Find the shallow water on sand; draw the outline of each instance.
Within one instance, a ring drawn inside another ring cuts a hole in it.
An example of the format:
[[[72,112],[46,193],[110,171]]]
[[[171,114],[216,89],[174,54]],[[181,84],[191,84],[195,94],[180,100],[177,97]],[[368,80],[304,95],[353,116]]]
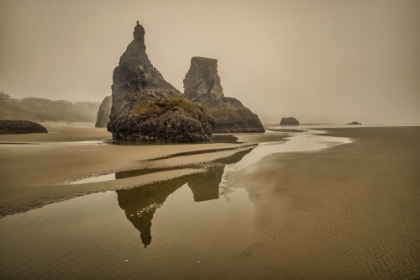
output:
[[[284,139],[289,140],[285,142],[274,142],[260,143],[256,149],[254,149],[239,162],[234,167],[235,170],[239,170],[247,167],[257,162],[263,158],[272,154],[278,153],[301,152],[309,152],[319,150],[341,144],[351,143],[350,139],[342,137],[323,136],[321,131],[313,131],[311,130],[306,132],[290,133],[292,136]]]
[[[246,190],[239,189],[219,198],[217,193],[213,195],[195,190],[194,197],[186,180],[178,180],[170,184],[121,191],[93,194],[28,212],[0,219],[0,230],[2,234],[0,270],[1,279],[19,278],[24,279],[73,279],[77,278],[102,279],[171,279],[175,274],[179,280],[191,277],[198,277],[205,271],[206,275],[215,275],[222,272],[225,264],[237,256],[245,242],[251,227],[255,209],[248,203]],[[162,188],[156,193],[151,188]]]
[[[252,149],[250,153],[246,155],[234,164],[229,164],[227,172],[239,171],[256,163],[263,158],[269,155],[277,153],[298,152],[307,152],[319,150],[333,146],[342,144],[351,143],[350,139],[342,137],[323,136],[324,131],[314,130],[309,130],[305,132],[291,133],[291,137],[283,138],[288,141],[260,142],[256,148]],[[79,184],[108,181],[123,178],[146,174],[144,169],[142,170],[135,170],[127,172],[112,173],[98,176],[90,177],[70,182],[70,184]],[[270,138],[275,132],[269,132],[258,137],[259,139]],[[237,139],[245,138],[243,140],[249,140],[246,138],[253,138],[248,136],[249,135],[244,136],[240,135]]]
[[[347,138],[327,137],[308,132],[295,134],[285,142],[260,143],[256,148],[240,152],[233,156],[215,163],[204,172],[135,188],[88,195],[47,206],[21,214],[17,214],[0,219],[0,233],[2,237],[0,244],[0,279],[72,279],[76,278],[91,279],[167,279],[218,278],[244,253],[246,241],[251,237],[255,211],[246,190],[236,183],[228,180],[230,173],[249,168],[264,157],[274,153],[313,151],[335,145],[350,142]],[[113,180],[116,175],[110,174],[99,179]]]

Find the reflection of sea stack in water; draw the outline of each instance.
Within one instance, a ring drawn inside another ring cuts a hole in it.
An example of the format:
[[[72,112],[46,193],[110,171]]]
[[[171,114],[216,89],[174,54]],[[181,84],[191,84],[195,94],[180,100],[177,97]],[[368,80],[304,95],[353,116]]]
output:
[[[193,57],[191,60],[191,65],[184,80],[184,95],[190,100],[204,106],[209,110],[215,121],[214,132],[218,133],[233,132],[263,132],[265,131],[257,115],[253,113],[247,108],[237,99],[224,96],[223,90],[217,70],[217,60],[200,57]]]
[[[211,140],[213,128],[213,120],[205,108],[191,102],[184,98],[182,94],[164,79],[160,72],[151,64],[146,53],[146,48],[144,40],[145,31],[142,25],[136,24],[134,31],[134,38],[120,59],[118,66],[114,69],[112,91],[112,107],[108,129],[112,134],[114,140],[151,142],[195,142]]]
[[[204,173],[199,173],[184,177],[174,179],[132,189],[121,190],[117,190],[118,200],[119,205],[125,212],[127,219],[134,225],[136,229],[140,231],[140,237],[145,247],[151,244],[152,237],[151,234],[152,219],[157,208],[162,207],[168,196],[187,183],[193,193],[194,201],[199,202],[211,200],[219,198],[219,187],[224,171],[224,164],[231,164],[239,161],[253,149],[248,149],[239,152],[230,157],[221,159],[216,161],[215,166],[211,167]],[[123,178],[131,173],[129,172],[123,172],[123,174],[116,174],[116,178]],[[138,175],[142,173],[141,170],[132,173]]]
[[[185,177],[157,183],[132,189],[122,190],[117,190],[119,206],[125,211],[127,219],[140,231],[140,237],[145,248],[150,244],[152,239],[151,234],[151,228],[153,216],[157,208],[161,206],[169,195],[184,184],[185,184],[187,180]]]
[[[110,119],[109,119],[111,111],[112,103],[112,96],[106,96],[102,102],[99,108],[97,115],[97,120],[95,126],[96,127],[101,127],[99,128],[106,127],[107,127],[107,123],[108,125]]]
[[[299,121],[296,118],[292,117],[285,117],[287,118],[282,118],[280,122],[280,125],[299,125]]]
[[[223,172],[224,170],[224,166],[216,166],[208,169],[208,171],[204,173],[193,176],[188,181],[188,185],[193,193],[194,201],[198,202],[202,201],[206,201],[219,198],[219,185],[222,179]]]

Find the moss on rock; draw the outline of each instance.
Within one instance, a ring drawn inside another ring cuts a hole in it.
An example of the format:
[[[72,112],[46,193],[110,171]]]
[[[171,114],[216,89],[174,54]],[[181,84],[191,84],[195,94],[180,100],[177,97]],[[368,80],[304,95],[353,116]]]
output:
[[[214,120],[204,107],[181,98],[175,98],[173,99],[166,99],[150,101],[144,104],[140,104],[133,108],[128,116],[119,118],[108,124],[108,130],[115,131],[113,139],[125,141],[148,142],[171,143],[182,143],[211,141],[214,124]]]

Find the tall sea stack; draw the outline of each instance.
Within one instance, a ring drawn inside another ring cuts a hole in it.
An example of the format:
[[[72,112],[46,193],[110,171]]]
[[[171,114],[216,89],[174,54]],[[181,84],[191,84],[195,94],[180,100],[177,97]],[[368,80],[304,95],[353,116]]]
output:
[[[150,62],[147,55],[144,37],[145,29],[137,22],[133,33],[134,39],[128,46],[126,51],[121,57],[118,66],[114,69],[112,91],[112,105],[110,119],[107,128],[112,134],[114,140],[146,142],[197,142],[211,140],[214,123],[212,118],[205,108],[189,101],[175,88],[165,80],[159,71]]]
[[[184,85],[184,91],[185,97],[192,101],[205,107],[209,110],[215,121],[214,132],[218,133],[241,132],[252,133],[265,131],[257,115],[253,113],[247,108],[237,99],[224,96],[223,90],[217,70],[217,60],[208,58],[198,57],[191,58],[191,66],[183,81]]]

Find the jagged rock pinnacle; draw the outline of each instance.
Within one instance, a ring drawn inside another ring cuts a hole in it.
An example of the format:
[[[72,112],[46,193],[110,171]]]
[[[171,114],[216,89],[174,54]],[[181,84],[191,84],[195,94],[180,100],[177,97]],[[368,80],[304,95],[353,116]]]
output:
[[[211,140],[214,125],[214,121],[206,109],[185,99],[181,93],[164,79],[161,73],[151,63],[146,53],[145,40],[145,29],[137,22],[133,34],[134,38],[120,58],[119,65],[114,69],[112,91],[112,108],[107,128],[113,135],[114,140],[146,142],[199,142]]]
[[[215,59],[200,57],[192,57],[191,61],[191,65],[189,70],[184,81],[184,93],[187,98],[193,101],[198,100],[203,95],[210,95],[215,99],[220,99],[224,97],[223,91],[217,69],[217,60]]]
[[[238,100],[234,98],[226,97],[224,95],[217,69],[217,60],[203,57],[193,57],[191,60],[191,65],[184,80],[184,94],[186,98],[207,108],[210,112],[215,121],[214,131],[219,133],[230,132],[264,132],[264,129],[257,115],[253,113]]]
[[[143,26],[139,24],[139,21],[137,21],[137,23],[134,29],[133,35],[134,39],[140,43],[144,48],[145,50],[145,30]]]

